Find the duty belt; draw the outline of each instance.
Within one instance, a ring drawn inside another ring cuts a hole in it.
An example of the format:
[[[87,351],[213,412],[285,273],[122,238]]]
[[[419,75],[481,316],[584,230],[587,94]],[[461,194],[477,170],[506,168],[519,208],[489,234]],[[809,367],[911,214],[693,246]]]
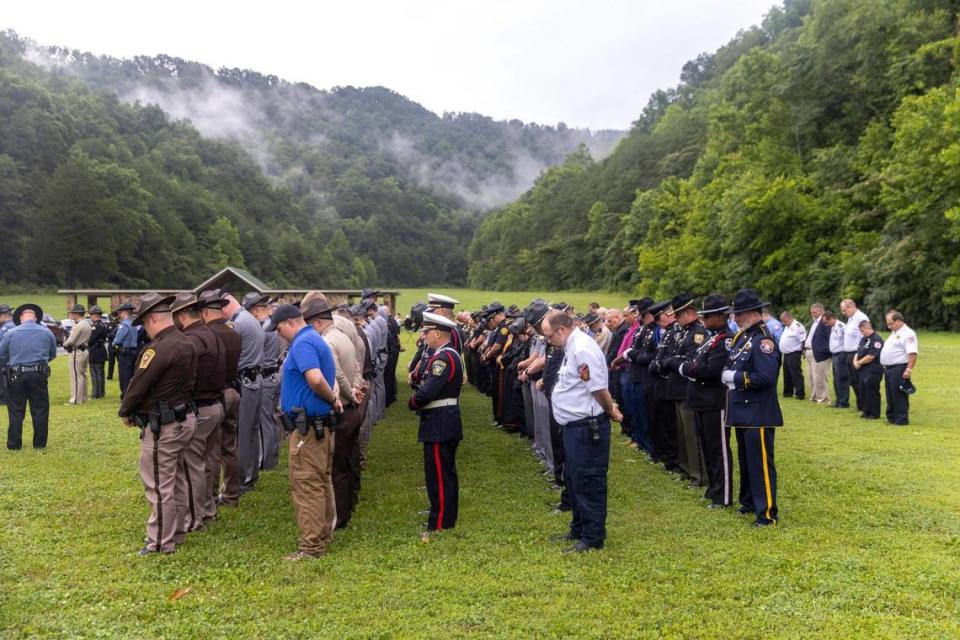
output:
[[[459,402],[458,398],[447,398],[445,399],[435,400],[425,405],[422,409],[433,409],[448,406],[456,406]]]
[[[10,365],[10,370],[16,373],[37,372],[41,372],[46,370],[49,364],[42,362],[37,362],[35,363],[16,365]]]
[[[196,407],[200,408],[205,407],[212,406],[216,404],[221,404],[221,399],[222,398],[218,397],[213,399],[202,400],[198,399],[193,403]]]
[[[265,377],[270,376],[278,372],[279,367],[270,367],[266,368],[261,368],[261,375]]]

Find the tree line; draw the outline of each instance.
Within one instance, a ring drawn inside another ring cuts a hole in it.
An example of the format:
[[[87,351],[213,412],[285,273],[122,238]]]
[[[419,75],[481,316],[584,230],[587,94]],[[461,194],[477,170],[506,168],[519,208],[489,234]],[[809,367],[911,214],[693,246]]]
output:
[[[740,32],[729,44],[684,65],[679,86],[653,95],[629,133],[609,157],[597,163],[584,148],[542,174],[530,191],[484,219],[470,247],[469,283],[476,288],[535,289],[564,286],[634,291],[661,297],[681,291],[730,293],[742,286],[754,286],[777,305],[802,310],[815,299],[830,303],[849,296],[875,314],[896,305],[917,326],[960,329],[960,100],[958,2],[943,0],[789,0],[771,10],[760,25]]]

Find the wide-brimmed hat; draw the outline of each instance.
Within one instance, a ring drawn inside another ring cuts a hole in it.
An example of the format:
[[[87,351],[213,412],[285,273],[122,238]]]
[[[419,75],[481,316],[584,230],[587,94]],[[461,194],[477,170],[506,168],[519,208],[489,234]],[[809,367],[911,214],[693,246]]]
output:
[[[682,311],[692,306],[696,298],[696,297],[688,293],[679,293],[672,299],[671,303],[674,313],[678,314]]]
[[[129,301],[125,301],[116,308],[113,312],[127,311],[131,311],[131,312],[135,310],[135,306]]]
[[[730,311],[730,307],[722,296],[716,294],[712,294],[705,297],[698,312],[699,315],[704,316],[715,314],[722,314],[726,315]]]
[[[598,315],[595,312],[591,311],[584,315],[580,319],[585,325],[590,325],[596,322],[600,319]]]
[[[301,305],[300,310],[305,321],[309,322],[313,319],[319,317],[326,319],[332,319],[332,314],[335,309],[339,308],[338,305],[332,305],[327,299],[315,298],[310,300],[306,303]]]
[[[151,292],[142,296],[135,311],[135,317],[132,323],[134,325],[141,325],[145,316],[151,313],[158,312],[170,312],[170,305],[174,300],[176,296],[164,296],[155,292]]]
[[[103,311],[98,305],[94,305],[89,308],[89,314],[94,315],[103,315]]]
[[[13,310],[14,309],[7,304],[0,304],[0,314],[12,314]]]
[[[635,308],[638,314],[646,314],[654,304],[655,301],[649,297],[644,297],[640,299],[632,299],[628,301],[628,306]]]
[[[527,324],[534,327],[542,321],[546,314],[550,311],[550,307],[544,303],[540,302],[535,302],[530,305],[526,309],[523,316]]]
[[[366,299],[364,298],[379,296],[381,292],[378,290],[367,288],[362,290],[360,295],[361,299]]]
[[[196,295],[193,292],[187,291],[176,293],[171,304],[171,313],[175,313],[198,305],[198,300]]]
[[[671,308],[671,300],[667,299],[658,303],[652,304],[646,311],[650,313],[656,318],[658,317]]]
[[[738,291],[735,295],[733,300],[732,309],[732,313],[739,313],[752,310],[758,310],[764,307],[769,306],[770,302],[762,301],[757,292],[752,289],[746,288]]]
[[[255,306],[262,305],[268,305],[270,301],[270,297],[269,295],[256,292],[250,292],[243,297],[241,304],[248,311]]]
[[[86,311],[85,307],[81,304],[75,304],[69,313],[84,315]]]
[[[42,308],[35,304],[31,303],[26,303],[17,307],[13,312],[13,321],[15,325],[20,325],[21,322],[20,317],[23,312],[29,310],[34,310],[38,323],[44,316]]]
[[[210,289],[204,291],[199,294],[197,303],[199,308],[204,308],[223,309],[227,304],[225,297],[220,289]]]
[[[492,316],[498,313],[504,312],[505,308],[503,304],[497,301],[494,301],[487,305],[486,312],[487,316]]]

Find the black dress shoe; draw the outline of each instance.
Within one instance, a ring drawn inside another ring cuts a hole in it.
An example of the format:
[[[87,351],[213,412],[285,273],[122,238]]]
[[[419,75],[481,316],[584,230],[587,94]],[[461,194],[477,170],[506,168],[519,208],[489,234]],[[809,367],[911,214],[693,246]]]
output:
[[[591,546],[582,541],[578,541],[574,546],[568,548],[563,551],[564,554],[578,553],[585,553],[594,550],[598,550],[602,547],[597,547]]]
[[[745,507],[740,507],[737,511],[738,515],[743,515],[751,513],[754,513],[754,509]]]
[[[159,552],[154,550],[147,547],[144,547],[137,552],[138,557],[144,557],[153,554],[168,555],[176,552],[174,551],[163,551]]]
[[[723,509],[728,507],[729,505],[720,504],[716,503],[711,503],[707,505],[706,506],[707,509]]]
[[[564,534],[553,534],[549,537],[549,541],[553,543],[568,542],[574,542],[578,540],[578,539],[568,532]]]
[[[774,526],[776,525],[776,522],[767,522],[755,521],[753,524],[754,527],[759,528]]]

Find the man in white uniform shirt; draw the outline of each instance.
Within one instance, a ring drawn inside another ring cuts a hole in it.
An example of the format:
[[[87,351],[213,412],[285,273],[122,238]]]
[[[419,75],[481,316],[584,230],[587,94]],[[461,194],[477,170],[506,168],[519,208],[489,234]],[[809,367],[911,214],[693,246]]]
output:
[[[584,332],[576,330],[575,322],[568,314],[553,311],[543,320],[542,333],[551,344],[564,349],[564,356],[551,397],[554,415],[561,428],[565,457],[565,479],[572,505],[572,520],[569,532],[557,538],[576,543],[566,551],[580,553],[603,547],[606,534],[605,525],[607,510],[607,476],[610,446],[610,419],[620,423],[622,415],[608,390],[607,364],[603,353],[593,339]]]
[[[830,310],[824,312],[820,322],[830,331],[829,338],[829,350],[831,354],[833,380],[833,384],[836,401],[833,407],[838,408],[849,408],[849,375],[844,348],[844,342],[845,324],[838,319]]]
[[[888,422],[895,425],[905,425],[909,423],[909,394],[913,389],[911,379],[918,352],[918,340],[915,332],[905,324],[903,316],[898,310],[890,310],[886,316],[887,327],[893,332],[884,343],[880,355],[880,363],[883,367],[887,405],[886,416]]]
[[[818,404],[828,404],[830,400],[828,388],[828,378],[832,360],[829,348],[829,337],[830,329],[820,322],[825,310],[821,303],[813,303],[810,308],[810,313],[812,320],[805,342],[804,353],[811,400]]]
[[[855,397],[857,411],[864,411],[863,400],[858,392],[859,384],[859,372],[853,365],[853,361],[856,356],[862,336],[859,326],[862,321],[869,321],[869,317],[859,309],[854,301],[850,299],[843,299],[840,305],[841,311],[847,319],[844,331],[844,351],[846,355],[849,377],[848,388],[853,390]]]
[[[805,396],[804,379],[802,369],[802,354],[806,337],[806,331],[802,324],[792,316],[792,312],[784,311],[779,315],[784,328],[779,340],[779,346],[783,359],[782,365],[783,369],[783,397],[795,397],[801,401]]]

